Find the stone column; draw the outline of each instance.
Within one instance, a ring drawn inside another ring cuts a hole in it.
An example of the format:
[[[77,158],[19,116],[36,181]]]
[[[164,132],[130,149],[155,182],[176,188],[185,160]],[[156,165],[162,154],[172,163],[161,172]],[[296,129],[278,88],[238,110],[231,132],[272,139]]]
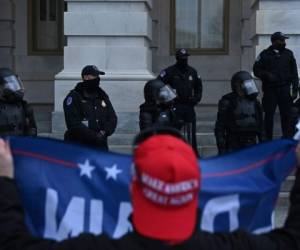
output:
[[[280,31],[290,36],[290,38],[287,42],[287,47],[293,51],[295,56],[298,63],[298,69],[300,66],[300,47],[299,43],[300,39],[300,1],[290,0],[252,0],[252,4],[251,6],[253,11],[251,19],[252,36],[254,47],[252,56],[251,60],[255,58],[263,49],[267,48],[270,44],[270,35],[276,31]]]
[[[15,24],[14,9],[14,4],[12,0],[0,0],[0,35],[1,33],[0,40],[0,67],[7,67],[13,69],[14,69],[14,57],[13,53],[15,45],[14,36],[15,38],[14,22]]]
[[[81,78],[80,74],[82,67],[88,64],[93,64],[97,66],[107,74],[101,78],[101,86],[109,95],[113,105],[118,114],[119,119],[118,128],[125,128],[128,126],[137,126],[137,115],[138,107],[141,103],[143,99],[143,87],[145,82],[154,77],[152,73],[152,54],[149,47],[152,35],[152,21],[150,15],[152,4],[152,0],[66,0],[68,5],[68,9],[64,16],[64,32],[67,38],[67,45],[64,50],[64,67],[63,71],[56,75],[55,86],[55,108],[52,120],[52,131],[56,133],[64,131],[65,127],[63,113],[63,99],[67,94]]]

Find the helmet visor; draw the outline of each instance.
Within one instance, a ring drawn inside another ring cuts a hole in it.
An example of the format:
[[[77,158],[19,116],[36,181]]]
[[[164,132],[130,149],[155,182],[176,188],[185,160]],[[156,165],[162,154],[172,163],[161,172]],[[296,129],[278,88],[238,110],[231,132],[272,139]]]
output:
[[[259,92],[255,82],[253,79],[251,79],[243,81],[242,86],[242,88],[246,96],[254,95],[258,95]]]
[[[4,77],[4,84],[2,86],[3,89],[7,89],[12,91],[13,92],[22,91],[24,90],[23,85],[19,77],[18,77],[14,75],[10,75],[12,76],[8,76]]]
[[[176,98],[176,95],[172,88],[168,85],[166,85],[160,89],[159,92],[158,99],[160,103],[166,103],[170,102]]]

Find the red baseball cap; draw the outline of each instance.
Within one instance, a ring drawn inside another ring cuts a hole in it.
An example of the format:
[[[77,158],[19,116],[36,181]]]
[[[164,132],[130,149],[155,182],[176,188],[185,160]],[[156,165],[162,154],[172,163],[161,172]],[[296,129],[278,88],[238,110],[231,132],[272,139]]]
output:
[[[200,171],[197,158],[192,148],[182,140],[170,135],[154,135],[143,142],[134,150],[134,162],[132,187],[133,223],[135,228],[141,235],[152,238],[167,241],[183,241],[189,238],[193,233],[195,229],[197,217],[198,197],[200,186]]]

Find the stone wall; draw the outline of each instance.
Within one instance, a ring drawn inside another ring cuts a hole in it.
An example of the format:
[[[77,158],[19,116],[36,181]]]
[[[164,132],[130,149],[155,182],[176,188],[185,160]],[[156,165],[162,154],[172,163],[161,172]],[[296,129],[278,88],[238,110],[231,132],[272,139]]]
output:
[[[15,40],[14,27],[15,21],[14,8],[14,4],[12,0],[0,0],[0,35],[1,33],[0,40],[0,67],[3,67],[14,68],[14,59],[13,54],[15,46]]]

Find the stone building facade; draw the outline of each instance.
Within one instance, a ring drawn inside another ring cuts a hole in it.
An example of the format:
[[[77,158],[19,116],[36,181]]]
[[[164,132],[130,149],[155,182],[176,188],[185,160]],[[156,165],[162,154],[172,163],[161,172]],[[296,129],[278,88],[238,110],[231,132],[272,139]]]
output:
[[[160,70],[174,62],[174,48],[183,46],[189,48],[192,55],[190,59],[191,63],[198,71],[204,81],[204,88],[202,106],[215,106],[219,98],[229,90],[229,79],[236,70],[251,70],[255,58],[261,50],[270,44],[270,34],[276,31],[281,31],[289,35],[288,47],[293,50],[300,64],[300,0],[65,0],[0,0],[0,66],[12,67],[22,77],[26,90],[26,99],[38,108],[52,113],[52,132],[58,133],[64,130],[64,121],[62,113],[62,102],[65,95],[80,79],[81,68],[87,64],[94,64],[107,73],[102,80],[102,86],[108,92],[119,115],[119,127],[136,126],[138,106],[143,100],[142,91],[144,83],[158,74]]]

